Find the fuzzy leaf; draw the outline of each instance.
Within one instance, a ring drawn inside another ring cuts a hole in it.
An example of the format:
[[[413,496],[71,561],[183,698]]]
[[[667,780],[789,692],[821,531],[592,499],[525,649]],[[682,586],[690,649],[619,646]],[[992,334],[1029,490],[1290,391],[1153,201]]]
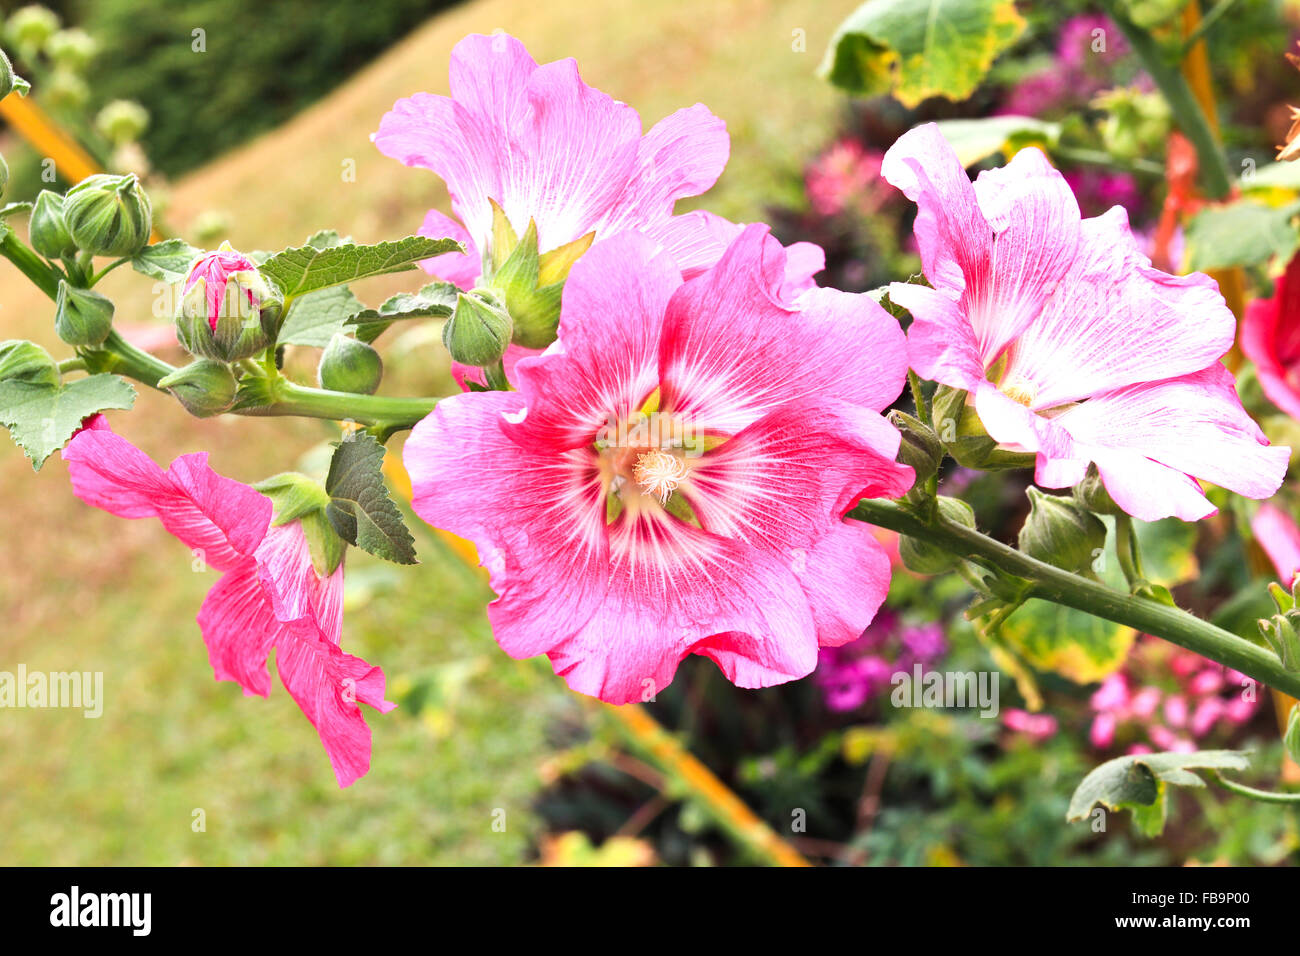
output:
[[[277,339],[278,344],[292,344],[323,348],[327,345],[335,333],[341,331],[352,317],[364,309],[364,304],[344,285],[322,289],[307,294],[294,302]]]
[[[382,472],[384,446],[366,433],[355,433],[336,445],[326,481],[326,491],[331,499],[326,511],[330,522],[344,540],[386,560],[401,564],[416,564],[413,539],[397,507],[388,495]]]
[[[417,236],[371,245],[359,245],[348,241],[329,246],[334,237],[327,233],[319,233],[308,240],[308,245],[284,250],[268,257],[259,267],[262,274],[276,283],[286,297],[296,297],[316,290],[347,283],[366,277],[412,269],[416,261],[461,249],[461,244],[451,239],[435,239]],[[310,245],[314,240],[320,245]]]
[[[136,271],[161,281],[171,283],[180,282],[186,278],[193,263],[204,252],[191,246],[182,239],[169,239],[146,247],[132,258],[131,265]]]
[[[1272,260],[1279,266],[1285,264],[1300,247],[1300,233],[1295,220],[1300,213],[1300,203],[1292,202],[1279,208],[1248,200],[1244,200],[1220,206],[1207,208],[1193,218],[1187,229],[1188,268],[1193,271],[1203,271],[1261,264]]]
[[[364,342],[372,342],[396,320],[430,317],[446,317],[451,315],[456,305],[458,290],[454,283],[436,282],[425,286],[415,293],[399,293],[389,298],[376,309],[363,309],[347,320],[347,325],[356,326],[356,337]]]
[[[86,418],[106,409],[130,409],[136,396],[134,388],[118,375],[98,374],[59,385],[37,384],[15,380],[0,381],[0,422],[8,426],[12,437],[32,462],[34,470],[39,470],[49,455],[63,447]]]

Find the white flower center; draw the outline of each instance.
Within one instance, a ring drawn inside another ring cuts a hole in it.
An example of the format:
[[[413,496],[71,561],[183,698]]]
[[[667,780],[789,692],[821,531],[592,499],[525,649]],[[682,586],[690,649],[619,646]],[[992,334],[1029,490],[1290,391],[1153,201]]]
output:
[[[685,462],[675,455],[660,449],[653,449],[638,455],[633,471],[633,478],[646,493],[653,495],[662,503],[666,502],[682,480],[688,476],[689,470]]]

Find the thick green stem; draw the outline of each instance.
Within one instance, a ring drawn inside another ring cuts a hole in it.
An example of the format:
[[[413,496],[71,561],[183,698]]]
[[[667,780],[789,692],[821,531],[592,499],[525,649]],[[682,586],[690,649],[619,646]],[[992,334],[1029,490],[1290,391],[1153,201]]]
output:
[[[1210,199],[1224,199],[1231,190],[1232,180],[1227,162],[1212,128],[1179,66],[1150,33],[1133,23],[1124,13],[1116,0],[1108,0],[1104,5],[1107,13],[1128,40],[1167,102],[1175,122],[1196,149],[1203,186]]]
[[[929,542],[963,558],[993,570],[1011,573],[1032,582],[1031,596],[1080,610],[1164,639],[1244,673],[1262,683],[1294,696],[1300,696],[1300,673],[1286,670],[1279,659],[1267,650],[1180,609],[1145,598],[1122,593],[1101,584],[1041,562],[976,531],[936,515],[931,523],[897,502],[864,498],[848,516]]]
[[[132,345],[114,329],[98,348],[83,350],[82,354],[88,369],[97,372],[109,372],[121,374],[154,388],[160,379],[177,371],[176,367]]]
[[[8,259],[51,299],[56,299],[60,273],[28,247],[9,229],[5,229],[3,237],[0,241],[0,254]]]
[[[432,411],[438,400],[434,398],[385,397],[333,391],[298,385],[284,378],[269,385],[273,399],[270,403],[238,410],[238,414],[250,416],[302,416],[336,420],[346,420],[369,426],[378,425],[393,431],[412,427]]]
[[[1300,793],[1286,793],[1261,790],[1247,786],[1223,777],[1218,772],[1211,770],[1210,775],[1214,782],[1228,791],[1260,802],[1280,804],[1300,804]]]

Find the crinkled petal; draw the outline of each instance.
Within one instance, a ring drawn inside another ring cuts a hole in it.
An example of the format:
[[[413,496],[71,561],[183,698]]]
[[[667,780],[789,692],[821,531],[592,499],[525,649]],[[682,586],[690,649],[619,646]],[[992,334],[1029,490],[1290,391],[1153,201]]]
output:
[[[858,639],[871,623],[889,591],[891,572],[890,557],[884,546],[876,539],[871,526],[859,521],[847,520],[838,522],[803,554],[795,552],[791,564],[808,598],[815,622],[819,645],[823,647],[839,646]]]
[[[910,365],[924,378],[972,392],[979,383],[985,381],[984,365],[973,330],[959,302],[939,290],[916,284],[892,283],[889,290],[890,301],[910,312],[913,320],[907,332],[907,346]]]
[[[784,278],[785,252],[764,225],[746,227],[716,266],[683,285],[669,302],[660,351],[659,368],[663,407],[688,418],[705,430],[735,433],[778,406],[801,398],[823,396],[878,410],[888,406],[900,393],[907,376],[906,342],[897,321],[868,296],[850,294],[831,289],[811,289],[789,304],[779,297]]]
[[[692,278],[716,264],[729,246],[746,227],[703,210],[696,210],[639,229],[658,242],[670,253],[682,272],[684,278]],[[816,286],[813,277],[825,268],[825,254],[821,247],[809,242],[799,242],[786,247],[785,280],[780,289],[781,301],[791,301],[801,293]]]
[[[309,618],[317,625],[326,639],[335,644],[341,641],[344,569],[342,563],[324,578],[316,571],[301,523],[294,521],[269,529],[264,540],[257,550],[256,558],[262,582],[271,601],[277,620],[288,622]]]
[[[1300,528],[1294,520],[1279,508],[1267,503],[1260,507],[1251,521],[1252,532],[1272,562],[1280,580],[1289,584],[1300,570]]]
[[[216,679],[234,681],[242,687],[246,695],[269,696],[270,680],[266,665],[270,651],[281,636],[283,625],[275,616],[268,596],[263,587],[256,562],[250,558],[223,575],[205,598],[197,619]]]
[[[1300,256],[1296,256],[1276,283],[1273,298],[1257,299],[1247,305],[1241,332],[1241,349],[1255,365],[1260,383],[1268,399],[1293,418],[1300,418]]]

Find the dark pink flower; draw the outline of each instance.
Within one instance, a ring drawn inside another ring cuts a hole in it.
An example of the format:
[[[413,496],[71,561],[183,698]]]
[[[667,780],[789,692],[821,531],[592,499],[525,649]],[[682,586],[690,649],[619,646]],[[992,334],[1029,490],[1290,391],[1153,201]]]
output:
[[[1192,521],[1215,512],[1195,479],[1205,479],[1249,497],[1266,498],[1276,491],[1286,471],[1290,450],[1272,446],[1241,406],[1231,374],[1217,361],[1232,345],[1236,323],[1212,279],[1202,273],[1178,278],[1155,270],[1136,247],[1123,208],[1084,220],[1066,182],[1037,148],[1024,149],[1004,168],[983,171],[973,184],[937,126],[928,123],[902,136],[885,156],[883,175],[919,205],[915,229],[925,274],[932,286],[893,283],[890,300],[912,312],[907,344],[912,367],[922,376],[968,392],[989,435],[1006,447],[1037,455],[1036,483],[1052,489],[1076,485],[1094,463],[1111,497],[1127,512],[1148,521],[1172,515]]]
[[[814,160],[805,172],[805,185],[812,210],[822,216],[832,216],[849,211],[862,216],[873,214],[889,197],[889,191],[879,176],[883,154],[874,150],[868,150],[854,139],[841,139]]]
[[[224,243],[222,248],[217,251],[204,254],[193,263],[183,289],[186,294],[201,280],[204,284],[204,299],[206,307],[206,318],[211,328],[215,333],[220,317],[255,315],[260,301],[253,288],[240,284],[237,293],[243,297],[243,302],[226,302],[227,287],[232,277],[239,273],[256,273],[256,264]]]
[[[1276,280],[1272,298],[1254,300],[1247,305],[1241,332],[1241,347],[1246,356],[1255,364],[1261,386],[1269,400],[1293,418],[1300,418],[1300,254],[1292,259],[1283,275]]]
[[[1058,721],[1050,715],[1044,714],[1034,714],[1024,710],[1015,708],[1009,708],[1002,713],[1002,723],[1009,729],[1015,732],[1023,734],[1033,740],[1038,741],[1044,740],[1056,734],[1058,730]]]
[[[414,430],[404,449],[415,509],[426,521],[474,541],[499,596],[488,609],[497,641],[514,657],[545,654],[573,689],[617,703],[647,699],[667,685],[686,654],[709,656],[737,686],[761,687],[804,676],[815,667],[818,648],[853,641],[868,625],[887,592],[890,562],[868,527],[842,517],[862,495],[897,497],[911,485],[912,471],[894,462],[900,436],[878,413],[898,396],[905,378],[904,342],[896,321],[865,296],[813,288],[791,299],[786,282],[787,252],[760,226],[751,226],[730,245],[717,265],[686,281],[677,262],[646,237],[629,232],[595,244],[576,264],[565,285],[558,341],[539,356],[521,359],[514,370],[519,391],[466,393],[443,400]]]
[[[272,526],[272,501],[248,486],[219,475],[208,466],[206,452],[180,456],[165,471],[96,416],[63,450],[75,494],[87,503],[124,518],[156,518],[203,563],[223,573],[198,612],[198,621],[217,680],[237,681],[248,695],[268,696],[271,685],[266,663],[273,647],[280,680],[318,732],[341,787],[349,785],[370,769],[371,733],[356,702],[361,701],[385,713],[395,705],[384,700],[384,672],[341,650],[343,565],[325,577],[316,571],[300,522]]]

